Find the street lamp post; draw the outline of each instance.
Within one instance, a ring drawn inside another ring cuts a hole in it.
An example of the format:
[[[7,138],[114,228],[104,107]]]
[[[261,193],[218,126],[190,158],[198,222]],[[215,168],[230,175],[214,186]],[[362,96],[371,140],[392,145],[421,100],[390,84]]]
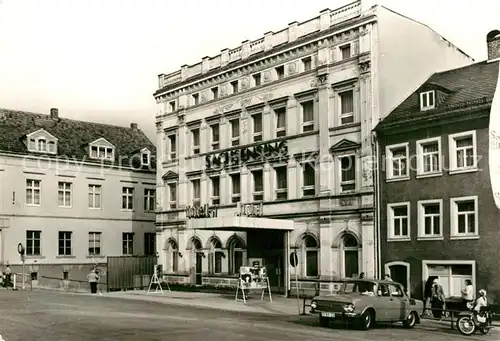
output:
[[[22,243],[19,243],[18,246],[18,252],[20,255],[22,263],[22,290],[25,290],[25,248]]]

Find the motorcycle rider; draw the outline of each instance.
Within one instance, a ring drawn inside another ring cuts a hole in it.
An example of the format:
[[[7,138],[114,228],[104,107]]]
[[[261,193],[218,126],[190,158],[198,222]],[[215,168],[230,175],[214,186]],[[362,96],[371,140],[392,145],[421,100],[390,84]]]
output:
[[[477,322],[485,322],[483,321],[479,321],[478,316],[481,316],[482,311],[488,306],[488,303],[486,295],[486,290],[482,289],[480,290],[479,291],[479,297],[477,298],[473,308],[474,318]]]

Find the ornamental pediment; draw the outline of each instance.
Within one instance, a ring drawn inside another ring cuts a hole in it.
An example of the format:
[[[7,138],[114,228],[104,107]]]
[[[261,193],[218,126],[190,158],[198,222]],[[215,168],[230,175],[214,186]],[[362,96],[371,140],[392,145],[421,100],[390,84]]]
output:
[[[350,151],[358,149],[361,145],[360,144],[347,139],[342,139],[342,140],[338,142],[331,147],[330,148],[330,152],[334,153],[346,151]]]

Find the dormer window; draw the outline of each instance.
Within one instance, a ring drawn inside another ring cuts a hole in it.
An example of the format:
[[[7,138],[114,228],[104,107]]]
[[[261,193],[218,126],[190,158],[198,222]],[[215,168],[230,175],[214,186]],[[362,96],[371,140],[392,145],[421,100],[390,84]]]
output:
[[[41,152],[47,152],[47,141],[43,138],[39,138],[38,141],[38,151]]]
[[[52,135],[43,129],[38,130],[26,136],[28,151],[32,152],[55,154],[57,153],[57,138]]]
[[[147,149],[142,149],[141,152],[141,165],[144,166],[150,166],[151,160],[151,152]]]
[[[89,144],[89,150],[90,158],[97,159],[106,160],[110,161],[114,160],[114,154],[115,148],[113,145],[103,138],[101,138]]]
[[[433,90],[431,91],[421,92],[420,95],[420,105],[421,111],[430,110],[435,108],[435,91]]]

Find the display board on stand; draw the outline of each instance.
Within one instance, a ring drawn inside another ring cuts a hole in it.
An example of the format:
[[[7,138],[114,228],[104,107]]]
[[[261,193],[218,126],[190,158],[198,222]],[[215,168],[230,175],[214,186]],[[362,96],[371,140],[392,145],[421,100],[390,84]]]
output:
[[[266,290],[268,291],[269,299],[272,303],[272,298],[269,280],[267,274],[266,268],[255,264],[255,266],[244,266],[240,267],[240,274],[239,278],[236,292],[235,301],[239,301],[238,295],[241,292],[243,302],[246,303],[246,300],[250,291],[254,291],[261,290],[261,299],[263,301]]]
[[[147,294],[150,294],[151,292],[156,293],[160,292],[163,296],[162,281],[159,280],[162,276],[162,269],[161,265],[155,265],[154,268],[154,272],[151,278],[151,280],[148,289]],[[164,283],[165,283],[169,292],[171,291],[169,285],[167,281],[163,282]],[[153,284],[156,284],[156,288],[153,292],[151,289]]]

